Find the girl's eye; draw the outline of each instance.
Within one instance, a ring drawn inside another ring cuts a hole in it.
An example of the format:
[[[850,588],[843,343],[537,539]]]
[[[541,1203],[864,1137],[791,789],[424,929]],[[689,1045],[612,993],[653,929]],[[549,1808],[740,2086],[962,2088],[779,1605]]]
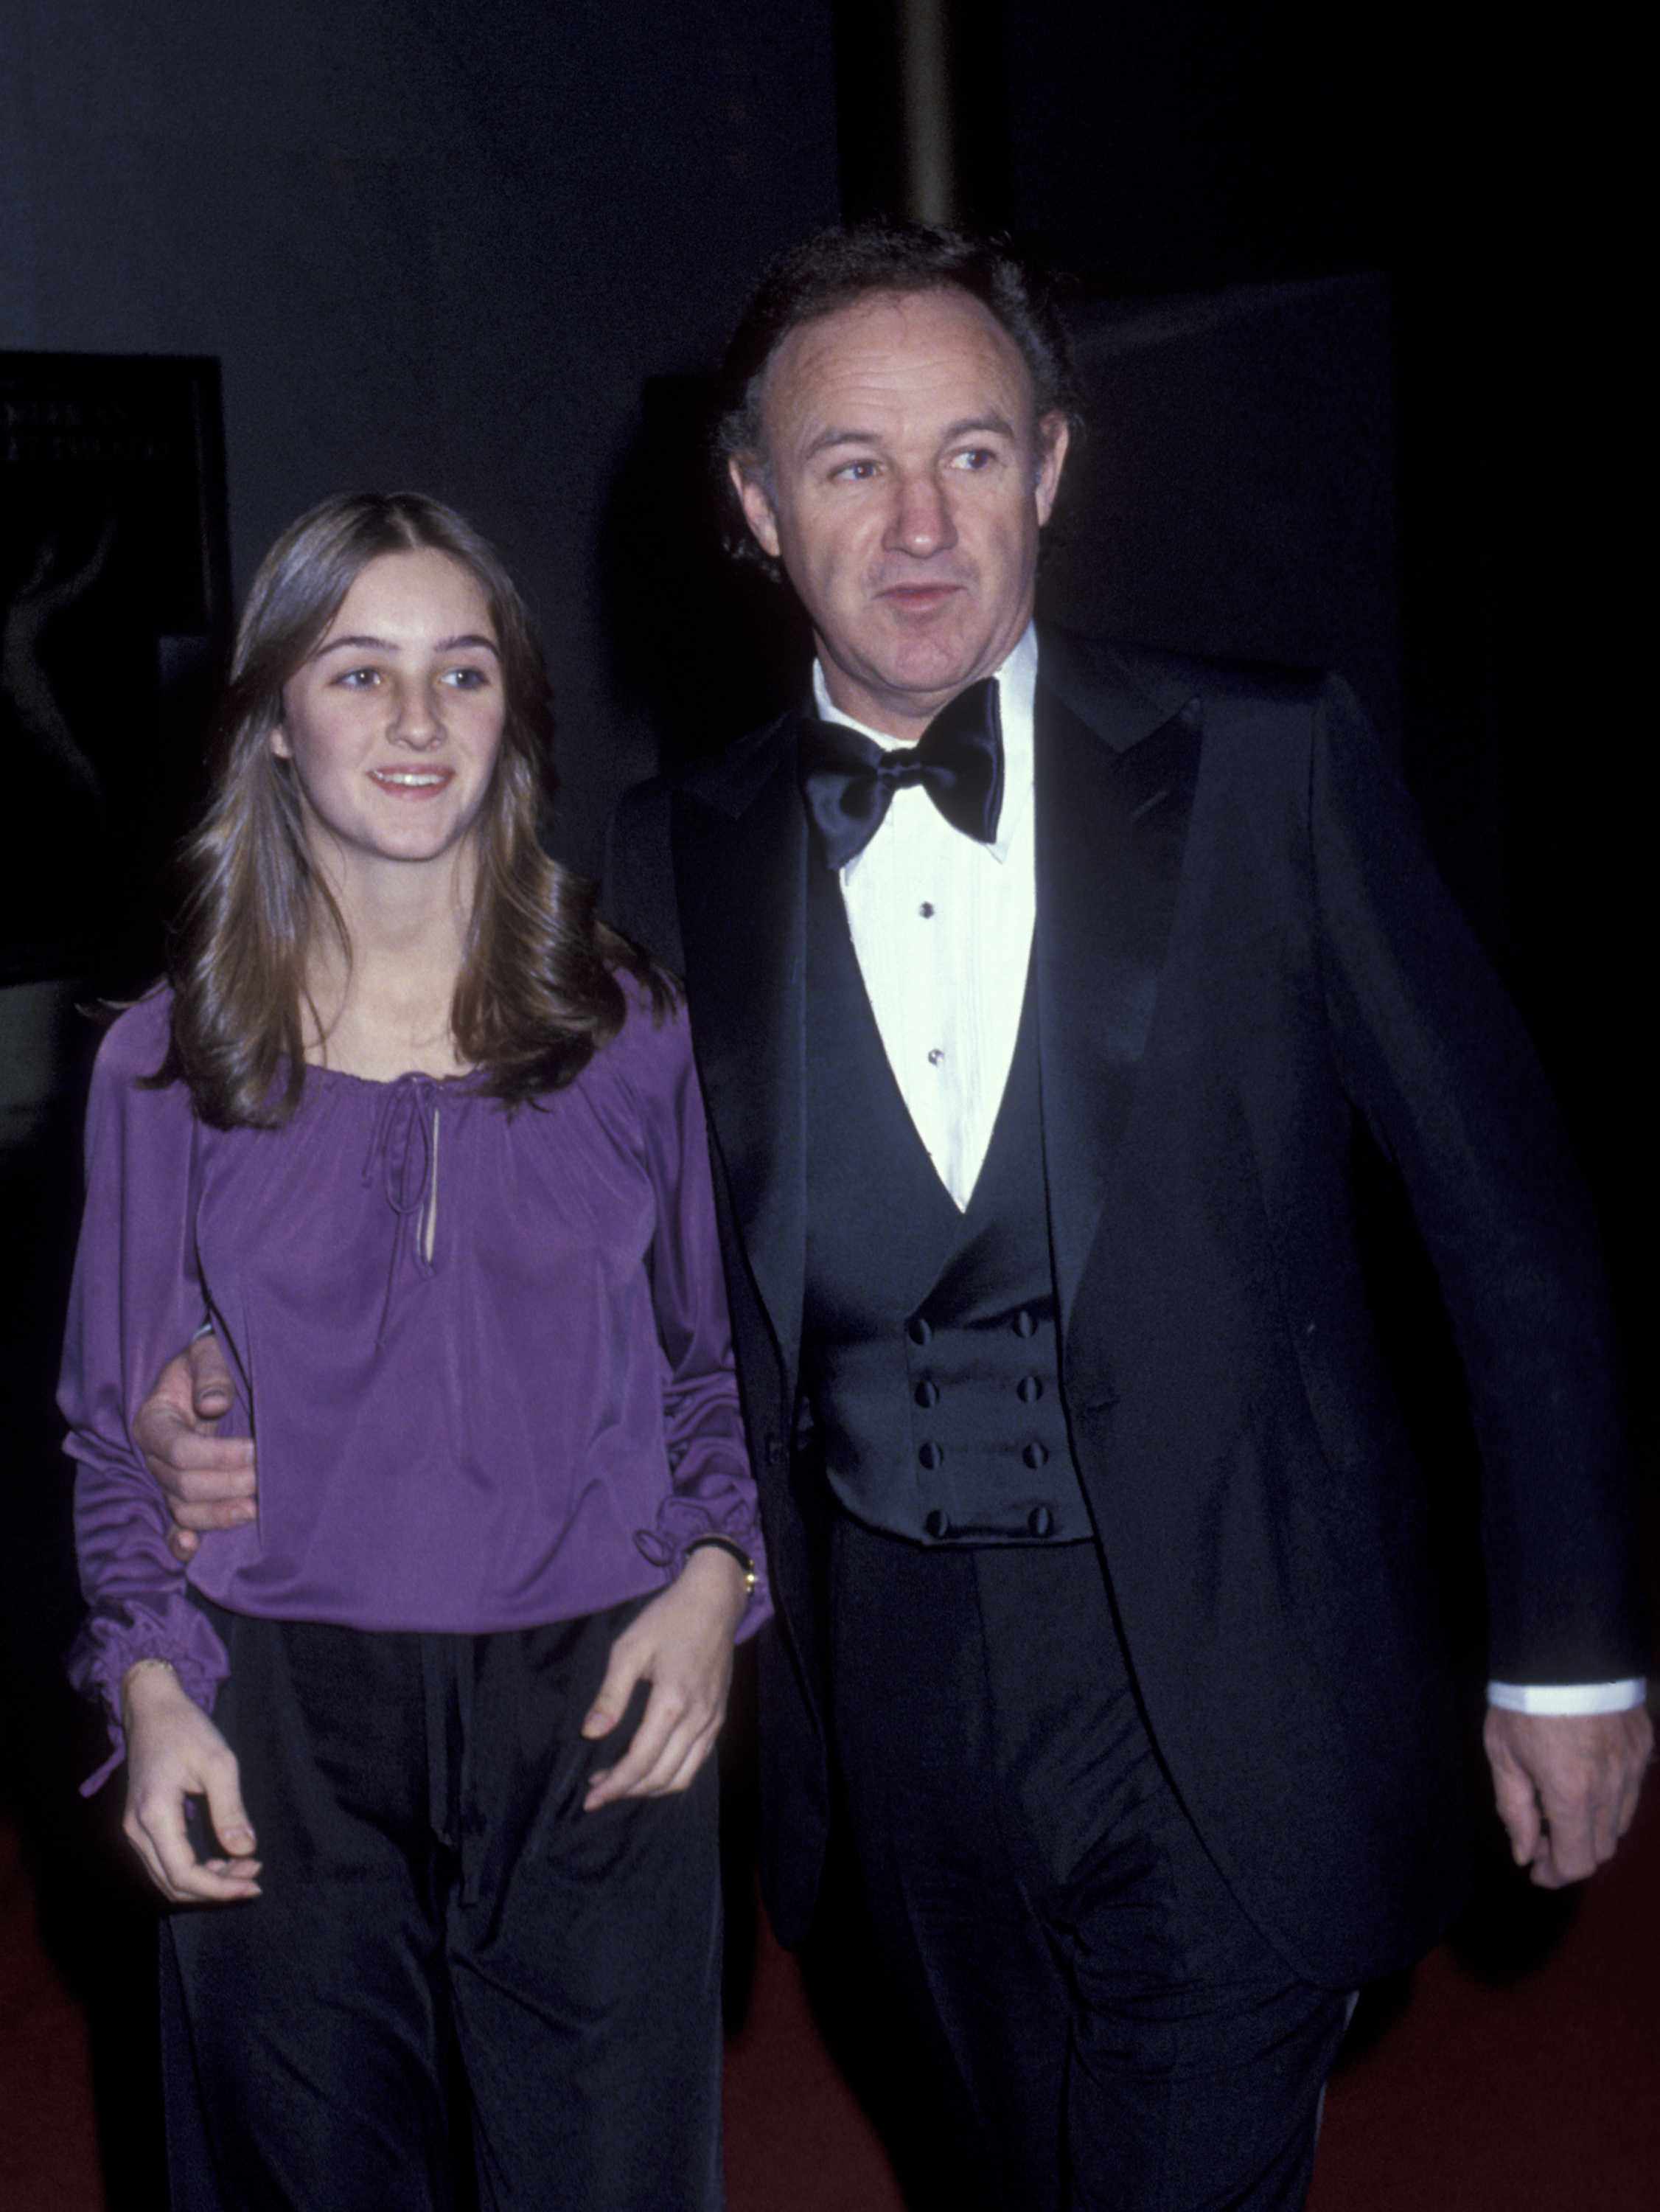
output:
[[[489,680],[487,672],[476,667],[469,666],[447,671],[445,680],[455,688],[468,690],[480,690],[487,687]]]
[[[342,687],[354,690],[371,687],[379,680],[380,671],[373,668],[361,668],[345,671],[336,681]]]

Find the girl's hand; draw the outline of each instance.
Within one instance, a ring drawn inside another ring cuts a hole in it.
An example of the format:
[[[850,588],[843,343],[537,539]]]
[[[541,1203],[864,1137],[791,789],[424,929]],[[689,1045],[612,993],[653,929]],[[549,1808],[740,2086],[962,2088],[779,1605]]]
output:
[[[645,1679],[651,1684],[648,1702],[628,1750],[615,1766],[594,1773],[584,1802],[587,1811],[626,1796],[651,1796],[686,1790],[708,1756],[724,1716],[732,1670],[734,1638],[748,1601],[744,1574],[730,1553],[710,1546],[692,1552],[675,1582],[646,1606],[613,1644],[604,1680],[581,1731],[590,1740],[606,1735],[621,1721],[636,1684]]]
[[[159,1891],[173,1903],[230,1903],[259,1895],[254,1834],[241,1800],[237,1761],[217,1727],[187,1695],[170,1667],[142,1662],[128,1670],[122,1685],[123,1715],[127,1741],[127,1793],[122,1827]],[[213,1830],[229,1856],[200,1861],[191,1845],[185,1821],[186,1800],[203,1796]]]

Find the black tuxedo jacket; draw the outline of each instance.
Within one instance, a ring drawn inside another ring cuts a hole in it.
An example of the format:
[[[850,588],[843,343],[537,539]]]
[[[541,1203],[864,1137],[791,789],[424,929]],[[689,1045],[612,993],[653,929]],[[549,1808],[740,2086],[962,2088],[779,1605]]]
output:
[[[1609,1679],[1644,1671],[1609,1336],[1586,1207],[1524,1035],[1430,865],[1414,814],[1342,684],[1091,646],[1045,633],[1036,704],[1037,987],[1046,1181],[1069,1425],[1148,1723],[1188,1811],[1246,1910],[1306,1978],[1344,1986],[1396,1966],[1432,1941],[1463,1884],[1465,1774],[1426,1528],[1437,1466],[1415,1464],[1376,1338],[1356,1233],[1353,1152],[1362,1120],[1399,1171],[1460,1347],[1481,1457],[1492,1673],[1518,1682]],[[609,917],[683,974],[710,1121],[735,1335],[781,1629],[762,1651],[763,1875],[785,1940],[805,1929],[821,1873],[828,1815],[821,1619],[826,1488],[797,1406],[804,1260],[804,892],[810,858],[787,717],[681,777],[628,793],[612,830]]]

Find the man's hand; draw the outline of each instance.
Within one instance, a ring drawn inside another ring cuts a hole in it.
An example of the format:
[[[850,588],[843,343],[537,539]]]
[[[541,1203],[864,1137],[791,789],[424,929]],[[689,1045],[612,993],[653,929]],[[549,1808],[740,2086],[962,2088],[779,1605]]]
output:
[[[133,1421],[133,1434],[151,1474],[163,1492],[174,1523],[168,1535],[169,1548],[181,1562],[188,1562],[199,1547],[199,1532],[237,1527],[253,1521],[257,1510],[254,1447],[249,1440],[220,1438],[215,1432],[217,1422],[229,1409],[234,1397],[232,1376],[216,1338],[209,1334],[198,1338],[167,1364]]]
[[[185,1692],[170,1668],[142,1663],[127,1670],[121,1699],[127,1740],[127,1795],[122,1827],[158,1889],[173,1903],[233,1903],[259,1895],[254,1833],[241,1800],[237,1761],[220,1731]],[[204,1797],[212,1828],[228,1856],[197,1861],[185,1825],[186,1800]]]
[[[712,1546],[693,1551],[676,1581],[644,1608],[613,1644],[605,1676],[581,1731],[591,1741],[608,1734],[622,1719],[636,1685],[644,1679],[651,1684],[647,1704],[627,1753],[612,1768],[594,1772],[584,1802],[587,1812],[626,1796],[650,1796],[686,1790],[711,1751],[724,1715],[732,1669],[734,1637],[748,1601],[742,1571],[730,1554]]]
[[[1513,1857],[1537,1886],[1553,1889],[1585,1878],[1609,1857],[1631,1824],[1653,1742],[1653,1729],[1645,1709],[1585,1716],[1531,1715],[1489,1706],[1483,1735],[1499,1811],[1510,1838]]]

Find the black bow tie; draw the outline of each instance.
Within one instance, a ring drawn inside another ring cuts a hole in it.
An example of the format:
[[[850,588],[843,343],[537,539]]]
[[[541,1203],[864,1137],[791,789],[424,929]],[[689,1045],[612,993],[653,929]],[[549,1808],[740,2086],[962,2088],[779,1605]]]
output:
[[[997,679],[982,679],[956,696],[930,722],[919,742],[888,750],[844,724],[803,717],[798,761],[802,791],[829,865],[838,871],[864,849],[881,824],[897,788],[921,783],[951,826],[984,844],[995,840],[1003,794],[1003,758]]]

